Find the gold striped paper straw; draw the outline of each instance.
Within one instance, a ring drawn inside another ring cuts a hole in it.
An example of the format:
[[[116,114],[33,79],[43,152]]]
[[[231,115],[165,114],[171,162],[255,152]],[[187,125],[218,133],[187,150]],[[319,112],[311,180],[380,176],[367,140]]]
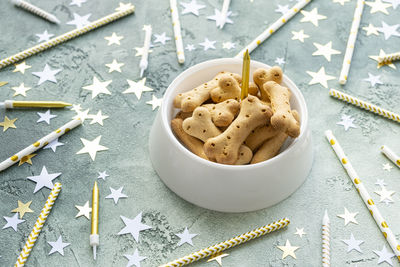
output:
[[[325,131],[325,135],[345,170],[359,193],[359,194],[382,233],[392,249],[394,253],[400,262],[400,245],[386,222],[369,194],[367,190],[361,181],[359,177],[349,161],[339,143],[338,143],[331,130]]]
[[[392,63],[392,61],[400,60],[400,52],[395,52],[397,53],[388,54],[382,57],[378,57],[378,63],[381,64],[387,64]]]
[[[59,24],[60,22],[55,15],[53,15],[34,5],[23,0],[11,0],[11,2],[15,5],[24,9],[32,13],[49,21],[53,23]]]
[[[228,240],[198,251],[160,266],[158,267],[172,267],[183,266],[215,254],[225,250],[236,246],[269,233],[278,230],[287,226],[290,222],[289,218],[285,218],[280,220],[256,229]]]
[[[263,42],[288,21],[295,15],[312,0],[301,0],[295,5],[286,13],[284,14],[276,21],[263,32],[258,36],[249,44],[238,53],[235,57],[237,58],[241,58],[248,48],[250,54],[254,49],[255,49]]]
[[[126,16],[134,12],[134,6],[132,5],[121,11],[115,12],[111,14],[93,22],[81,28],[73,30],[42,43],[32,47],[14,55],[0,61],[0,69],[14,63],[43,51],[74,38],[109,23]]]
[[[330,267],[330,222],[327,211],[326,209],[325,212],[322,223],[322,267]]]
[[[53,188],[49,195],[47,200],[29,236],[14,266],[15,267],[20,267],[24,266],[37,239],[45,223],[48,216],[51,211],[54,204],[61,190],[62,184],[57,182],[55,183]]]
[[[347,44],[346,51],[344,57],[341,71],[339,79],[339,83],[343,85],[346,84],[348,77],[349,72],[352,58],[357,37],[359,25],[360,25],[363,10],[364,6],[364,0],[358,0],[356,6],[354,15]]]
[[[329,92],[330,96],[346,102],[350,104],[354,105],[376,114],[387,118],[397,122],[400,122],[400,115],[384,109],[377,106],[368,102],[364,101],[352,96],[339,91],[332,88]]]
[[[71,121],[67,123],[61,127],[50,133],[44,137],[12,156],[0,163],[0,172],[3,171],[17,162],[25,156],[29,155],[50,143],[51,142],[78,126],[82,124],[82,120],[78,118]]]
[[[181,32],[181,27],[179,17],[178,9],[176,0],[170,0],[170,7],[172,22],[175,38],[176,50],[179,64],[184,64],[185,60],[183,44]]]
[[[381,147],[381,152],[393,162],[396,166],[400,168],[400,157],[388,147],[384,145],[382,146]]]

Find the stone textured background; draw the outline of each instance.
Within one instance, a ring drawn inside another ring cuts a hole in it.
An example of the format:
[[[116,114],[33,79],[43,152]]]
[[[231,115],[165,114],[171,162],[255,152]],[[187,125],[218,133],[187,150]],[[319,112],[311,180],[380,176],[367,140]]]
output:
[[[11,99],[13,92],[10,88],[23,82],[32,88],[26,100],[60,99],[81,105],[95,113],[100,109],[111,118],[104,121],[104,128],[97,124],[78,128],[59,139],[66,145],[58,148],[55,154],[49,150],[40,151],[31,165],[15,166],[0,174],[0,216],[12,216],[18,200],[25,202],[33,200],[32,209],[36,212],[25,215],[26,222],[19,225],[17,233],[10,229],[0,230],[0,266],[10,266],[14,263],[50,191],[46,188],[33,195],[34,184],[25,177],[39,174],[44,164],[50,173],[63,172],[55,181],[63,182],[63,190],[30,256],[27,266],[124,266],[128,263],[123,254],[132,254],[136,247],[142,256],[148,257],[141,266],[154,266],[286,216],[293,222],[288,228],[228,251],[230,255],[223,259],[224,266],[321,266],[321,221],[324,209],[328,209],[331,219],[331,232],[332,266],[376,266],[378,257],[371,250],[382,250],[385,241],[324,137],[323,132],[327,129],[332,129],[397,237],[400,238],[399,192],[394,195],[395,202],[387,206],[379,201],[379,196],[371,192],[380,188],[374,184],[377,178],[384,178],[390,190],[400,191],[399,170],[395,166],[390,173],[382,170],[382,164],[389,161],[378,152],[381,145],[386,144],[400,153],[399,125],[393,122],[330,98],[326,89],[319,85],[307,85],[311,79],[306,70],[317,72],[324,65],[328,74],[338,77],[355,6],[354,0],[342,6],[329,0],[314,0],[305,10],[317,7],[319,13],[328,16],[328,20],[321,20],[319,27],[299,21],[303,16],[299,14],[250,55],[253,59],[273,65],[276,57],[284,57],[286,61],[283,69],[302,91],[308,104],[314,143],[315,158],[312,172],[302,187],[288,199],[270,208],[255,212],[239,214],[224,214],[199,208],[184,201],[164,186],[151,166],[148,154],[148,134],[156,113],[145,102],[151,100],[151,93],[144,93],[139,101],[132,95],[121,94],[128,87],[126,79],[138,80],[139,76],[139,57],[135,57],[133,48],[142,46],[144,37],[143,24],[152,24],[154,34],[165,32],[173,38],[168,1],[135,0],[135,14],[28,59],[26,63],[32,66],[24,75],[12,72],[13,66],[0,70],[0,80],[10,83],[0,88],[0,99]],[[174,42],[170,41],[164,46],[157,45],[149,58],[149,67],[146,73],[147,85],[155,89],[156,96],[160,97],[173,79],[182,71],[193,65],[208,59],[233,56],[280,15],[274,11],[278,3],[294,5],[295,1],[233,1],[231,8],[235,14],[233,25],[227,24],[223,30],[216,29],[215,22],[205,18],[223,5],[221,0],[204,1],[208,8],[200,10],[200,16],[189,15],[181,16],[184,44],[196,44],[197,50],[186,53],[186,64],[177,64]],[[63,23],[56,26],[13,6],[7,1],[0,2],[0,59],[37,44],[35,35],[46,30],[57,35],[74,28],[64,23],[73,19],[73,12],[83,15],[92,12],[91,21],[111,13],[119,1],[89,0],[80,7],[69,5],[69,0],[42,0],[34,2],[55,14]],[[400,79],[399,71],[384,67],[377,71],[375,62],[367,55],[377,55],[382,47],[387,53],[399,50],[399,38],[394,36],[385,42],[383,36],[367,36],[363,30],[358,38],[348,84],[342,90],[399,113]],[[11,118],[18,117],[16,128],[0,134],[0,160],[4,159],[69,120],[75,113],[67,110],[52,110],[57,116],[50,125],[36,123],[38,110],[7,110],[6,115]],[[109,176],[106,181],[99,180],[101,198],[100,215],[101,244],[97,262],[93,262],[89,240],[90,222],[84,218],[74,219],[77,210],[73,205],[83,205],[89,198],[98,171],[107,170]],[[143,222],[154,228],[140,233],[140,243],[136,243],[130,235],[117,236],[124,225],[119,215],[133,218],[143,210]],[[105,152],[99,152],[94,163],[87,155],[75,155],[82,147],[80,137],[91,140],[102,134],[101,144],[110,148]],[[382,20],[391,25],[398,22],[400,11],[389,8],[390,16],[380,13],[370,14],[370,8],[366,6],[361,26],[367,26],[369,22],[379,27]],[[80,88],[91,83],[94,75],[103,81],[113,79],[109,88],[113,95],[102,95],[91,100],[91,92]],[[58,84],[46,82],[38,87],[37,79],[31,72],[42,71],[45,63],[63,70],[57,76]],[[342,55],[332,55],[332,62],[310,55],[316,50],[312,43],[325,44],[333,40],[333,48],[342,51]],[[50,249],[47,241],[55,241],[60,234],[71,245],[65,249],[65,257],[55,254],[48,256]],[[350,232],[363,241],[362,254],[354,251],[346,254],[346,245],[340,240],[349,238]],[[200,234],[193,239],[194,247],[187,245],[177,247],[178,237],[174,235],[188,226],[190,232]],[[286,240],[301,248],[296,251],[297,259],[288,258],[281,260],[282,252],[275,246],[284,244]],[[112,200],[103,200],[111,187],[123,186],[128,199],[121,199],[116,206]],[[335,215],[343,213],[343,206],[353,212],[359,211],[357,218],[359,225],[346,225]],[[347,131],[337,124],[342,114],[352,115],[358,128]],[[291,31],[304,29],[311,37],[303,43],[291,40]],[[105,65],[115,59],[125,64],[122,73],[109,73]],[[120,46],[107,46],[106,37],[113,32],[124,36]],[[380,76],[384,84],[373,87],[361,79],[368,78],[368,72]],[[215,50],[204,51],[198,44],[206,38],[217,41]],[[222,42],[234,41],[237,48],[229,51],[222,49]],[[296,227],[304,227],[307,234],[301,239],[294,234]],[[192,266],[217,266],[216,262],[210,263],[203,261]],[[338,81],[329,81],[330,86],[340,89]],[[400,266],[394,259],[394,266]]]

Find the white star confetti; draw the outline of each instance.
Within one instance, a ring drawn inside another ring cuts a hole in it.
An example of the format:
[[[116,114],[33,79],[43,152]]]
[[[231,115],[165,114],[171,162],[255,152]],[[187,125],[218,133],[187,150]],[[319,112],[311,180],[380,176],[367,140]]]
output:
[[[332,41],[331,41],[324,45],[319,44],[314,42],[313,45],[318,49],[311,55],[315,56],[319,56],[317,55],[324,56],[330,63],[331,59],[331,55],[340,54],[341,54],[341,52],[332,48]]]
[[[304,233],[304,228],[297,228],[296,226],[296,232],[294,234],[299,236],[301,239],[303,235],[306,235],[305,231]]]
[[[381,67],[386,65],[390,67],[391,68],[396,69],[396,67],[393,63],[385,64],[379,64],[379,58],[381,57],[385,57],[386,55],[386,54],[383,49],[380,49],[379,55],[375,56],[370,56],[368,57],[378,62],[377,67],[378,69],[381,68]]]
[[[134,265],[137,267],[141,267],[140,262],[146,259],[148,257],[144,257],[140,256],[137,249],[135,249],[134,254],[130,255],[125,254],[124,257],[128,259],[129,262],[128,263],[126,267],[130,267]]]
[[[348,131],[349,128],[357,128],[357,127],[353,122],[354,120],[355,119],[350,116],[345,114],[344,113],[341,117],[341,121],[336,123],[337,125],[341,125],[344,126],[345,131]]]
[[[380,80],[381,75],[377,75],[375,76],[370,73],[368,73],[368,75],[369,77],[362,80],[369,82],[371,86],[372,87],[373,87],[377,84],[383,84]]]
[[[125,4],[120,2],[119,5],[120,6],[115,9],[117,11],[125,11],[133,7],[135,7],[130,3]]]
[[[376,180],[375,185],[379,185],[379,186],[383,187],[387,185],[384,181],[384,179],[377,179],[377,182]]]
[[[7,222],[3,227],[2,229],[10,228],[11,226],[16,233],[18,230],[18,225],[23,222],[25,222],[26,221],[22,219],[18,219],[18,213],[16,213],[11,217],[3,216],[3,217]]]
[[[302,13],[304,17],[299,21],[302,22],[310,22],[316,26],[318,27],[319,25],[319,20],[322,20],[327,18],[326,16],[318,14],[318,10],[319,9],[315,8],[309,12],[304,10],[301,10],[301,14]]]
[[[61,173],[57,173],[49,174],[45,166],[43,166],[40,175],[34,176],[28,176],[27,179],[32,181],[36,183],[35,190],[34,188],[34,193],[35,193],[44,187],[49,188],[47,189],[52,189],[54,186],[52,182],[54,179],[61,175]]]
[[[69,4],[70,6],[75,5],[79,7],[81,7],[82,3],[84,3],[87,1],[85,0],[71,0],[73,1]]]
[[[52,149],[53,153],[54,151],[55,153],[58,146],[62,146],[65,144],[58,141],[58,138],[54,140],[44,147],[42,148],[45,149]]]
[[[379,256],[378,263],[379,264],[383,262],[385,262],[392,266],[393,266],[393,262],[392,262],[391,258],[395,256],[396,255],[388,251],[385,245],[384,245],[381,251],[373,250],[374,253]]]
[[[75,25],[76,28],[79,29],[85,26],[91,22],[88,20],[91,15],[92,14],[86,14],[88,15],[81,16],[75,13],[73,13],[74,18],[73,20],[66,23],[66,24],[71,25]]]
[[[64,256],[64,248],[70,245],[70,243],[64,243],[63,244],[61,235],[60,235],[57,241],[53,242],[48,241],[48,244],[52,247],[51,250],[48,255],[52,254],[56,252],[57,252],[63,256]]]
[[[234,49],[235,47],[235,43],[229,42],[225,42],[221,45],[223,45],[223,49],[228,49],[226,50]]]
[[[73,104],[71,110],[77,112],[81,111],[82,109],[81,104]]]
[[[123,221],[125,225],[125,227],[117,234],[119,235],[128,234],[128,233],[132,235],[136,242],[139,242],[139,233],[145,230],[153,228],[149,226],[142,223],[142,212],[140,212],[134,219],[130,219],[123,216],[120,216]]]
[[[276,11],[274,12],[281,13],[282,15],[286,13],[291,9],[289,9],[289,5],[279,5],[278,3],[278,7],[274,10]]]
[[[138,57],[143,55],[144,48],[142,47],[136,47],[134,48],[136,51],[135,57],[136,56]],[[149,48],[148,53],[152,53],[154,51],[150,49]]]
[[[383,170],[385,170],[389,172],[390,172],[393,167],[389,164],[391,163],[386,163],[381,165],[383,165],[382,169],[383,167]]]
[[[347,246],[347,252],[350,252],[351,250],[355,250],[361,253],[362,251],[360,247],[361,244],[365,242],[364,241],[355,239],[353,234],[351,232],[351,236],[350,239],[346,240],[342,240]]]
[[[216,49],[214,45],[217,42],[215,41],[211,41],[207,38],[205,38],[204,42],[200,43],[199,44],[199,45],[204,47],[204,51],[207,51],[209,49]]]
[[[373,25],[374,24],[369,23],[368,27],[365,27],[361,28],[365,31],[366,31],[366,35],[368,36],[372,34],[379,36],[378,28]]]
[[[178,246],[181,246],[186,243],[192,246],[193,246],[192,239],[193,238],[199,234],[190,234],[186,226],[184,230],[182,233],[178,234],[176,234],[180,239]]]
[[[207,262],[216,261],[220,267],[221,265],[222,267],[222,258],[228,256],[229,256],[229,254],[220,252],[221,253],[217,253],[211,256],[210,257],[207,261]]]
[[[25,61],[19,64],[15,64],[15,70],[14,68],[13,72],[21,72],[23,75],[25,72],[25,70],[31,68],[31,66],[27,65]]]
[[[154,42],[155,43],[160,43],[164,45],[167,43],[165,42],[171,40],[171,38],[166,36],[166,34],[164,31],[162,34],[158,35],[159,34],[154,34],[155,39]]]
[[[84,147],[79,151],[75,154],[79,154],[88,153],[93,161],[95,161],[95,159],[97,152],[101,151],[108,150],[108,148],[99,144],[101,139],[101,135],[97,137],[92,141],[87,140],[83,138],[81,138],[81,142],[83,143]]]
[[[370,13],[373,14],[371,13],[381,12],[387,15],[389,14],[387,10],[391,5],[392,4],[386,4],[384,3],[380,0],[376,0],[373,2],[367,2],[366,0],[365,4],[371,7]]]
[[[117,204],[119,199],[122,198],[127,198],[127,195],[126,195],[122,193],[123,187],[123,186],[118,189],[115,189],[111,187],[109,188],[111,192],[112,193],[108,195],[104,198],[109,199],[113,199],[115,204]]]
[[[17,87],[12,87],[10,88],[16,92],[12,95],[14,96],[21,95],[26,97],[26,92],[32,88],[30,87],[25,87],[24,83],[22,83]]]
[[[394,10],[398,9],[397,8],[400,4],[400,0],[384,0],[384,2],[391,3]]]
[[[111,36],[107,36],[103,38],[108,41],[108,43],[107,45],[109,46],[113,44],[120,45],[120,40],[121,40],[125,37],[121,36],[118,36],[114,31]]]
[[[288,239],[287,238],[285,246],[277,246],[277,248],[283,251],[282,259],[287,258],[285,257],[290,256],[296,259],[295,251],[298,249],[299,249],[299,247],[291,245]]]
[[[55,83],[57,83],[55,76],[57,74],[62,70],[60,69],[51,70],[49,66],[46,64],[42,72],[32,72],[32,74],[40,78],[38,82],[38,86],[46,81],[49,81]]]
[[[108,118],[110,117],[106,115],[102,115],[102,111],[100,109],[96,115],[89,115],[88,119],[89,118],[93,120],[89,123],[92,124],[93,124],[97,123],[101,125],[102,127],[103,125],[103,120]]]
[[[345,3],[345,2],[349,2],[351,0],[333,0],[333,3],[338,3],[342,5],[343,7]]]
[[[221,11],[217,9],[214,10],[215,14],[211,16],[208,16],[207,19],[210,20],[214,20],[216,23],[216,27],[220,27],[222,25],[223,21],[223,17]],[[230,11],[228,11],[226,15],[226,19],[225,23],[233,24],[233,22],[229,17],[233,13]]]
[[[87,86],[81,87],[86,90],[92,91],[92,99],[94,99],[97,95],[102,94],[106,94],[111,95],[111,93],[107,88],[107,86],[113,81],[111,80],[106,81],[104,82],[100,82],[94,75],[93,80],[93,84]]]
[[[98,175],[100,175],[96,178],[106,180],[106,177],[110,176],[105,172],[107,171],[102,171],[104,172],[98,172]]]
[[[338,214],[337,216],[344,219],[345,227],[348,223],[352,222],[350,223],[358,224],[357,219],[356,221],[355,217],[358,213],[359,212],[351,213],[346,209],[348,208],[344,208],[344,212],[346,213],[342,214]]]
[[[181,13],[182,15],[190,13],[195,15],[198,16],[199,16],[199,10],[204,8],[207,6],[203,5],[199,5],[196,0],[191,0],[191,2],[190,3],[186,3],[180,2],[180,5],[184,7],[184,9]]]
[[[113,63],[105,64],[109,69],[109,73],[113,72],[114,71],[120,72],[121,74],[121,67],[125,65],[124,63],[118,63],[115,58],[112,62]]]
[[[49,34],[47,30],[46,30],[41,34],[36,34],[36,36],[40,39],[36,42],[42,42],[47,41],[51,40],[49,39],[55,35],[53,34]]]
[[[323,67],[322,66],[318,72],[305,71],[312,77],[312,80],[308,83],[309,85],[318,84],[318,83],[322,85],[323,87],[328,88],[328,86],[327,81],[335,79],[335,77],[330,75],[327,75],[325,72],[325,68]]]
[[[92,208],[89,205],[89,201],[87,201],[83,206],[75,205],[75,206],[79,211],[75,217],[76,218],[83,216],[85,216],[89,221],[90,219],[90,213],[92,212]]]
[[[196,49],[194,45],[192,44],[187,44],[185,48],[186,50],[191,51],[195,50]]]
[[[395,191],[387,190],[385,186],[381,186],[381,190],[375,191],[374,192],[380,196],[380,202],[384,202],[387,206],[389,203],[393,203],[392,195],[396,192]]]
[[[79,117],[82,121],[83,122],[91,116],[87,113],[89,113],[89,109],[88,109],[84,111],[79,111],[75,112],[78,114],[72,118],[74,119],[78,119]]]
[[[153,91],[153,89],[149,87],[145,86],[146,78],[146,77],[137,82],[127,79],[128,85],[129,83],[129,88],[124,91],[123,94],[134,93],[139,101],[143,92],[148,92]]]
[[[146,104],[152,105],[152,110],[155,110],[156,108],[161,106],[163,98],[157,98],[153,93],[152,98],[152,100],[146,102]]]
[[[297,32],[295,31],[292,31],[293,37],[292,35],[292,40],[298,40],[303,43],[304,43],[304,39],[311,37],[303,32],[305,31],[303,29]]]
[[[47,122],[45,123],[50,124],[50,120],[56,117],[57,117],[57,115],[53,115],[50,113],[50,109],[48,110],[44,113],[37,112],[38,116],[40,117],[37,121],[37,123],[42,122]]]
[[[286,63],[284,59],[285,58],[281,58],[277,57],[274,62],[279,65],[282,65]]]
[[[390,25],[386,24],[383,20],[382,23],[381,21],[382,27],[378,27],[377,29],[378,31],[383,33],[384,35],[385,40],[389,39],[391,36],[395,36],[400,37],[400,32],[397,31],[397,30],[400,26],[400,24]]]

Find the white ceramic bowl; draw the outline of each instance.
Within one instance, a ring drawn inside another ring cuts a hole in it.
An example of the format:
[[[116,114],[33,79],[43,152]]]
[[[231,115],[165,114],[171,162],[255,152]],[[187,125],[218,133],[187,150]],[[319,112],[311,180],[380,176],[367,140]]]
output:
[[[305,101],[301,93],[294,83],[287,77],[283,76],[283,85],[289,88],[292,92],[291,107],[299,112],[301,119],[301,135],[295,139],[288,140],[281,152],[275,157],[267,161],[251,165],[244,165],[240,166],[219,164],[202,159],[185,148],[176,138],[171,130],[170,123],[178,111],[173,106],[173,99],[178,94],[190,90],[203,83],[210,80],[220,71],[226,71],[241,73],[242,69],[242,60],[233,58],[223,58],[208,61],[198,64],[181,73],[170,85],[165,93],[162,105],[158,112],[151,130],[149,142],[150,156],[154,168],[162,180],[171,190],[184,199],[198,206],[213,210],[227,212],[240,212],[253,211],[271,206],[283,200],[293,193],[305,180],[311,168],[313,159],[311,137],[308,121],[308,114]],[[270,69],[270,66],[251,60],[251,74],[258,68]]]

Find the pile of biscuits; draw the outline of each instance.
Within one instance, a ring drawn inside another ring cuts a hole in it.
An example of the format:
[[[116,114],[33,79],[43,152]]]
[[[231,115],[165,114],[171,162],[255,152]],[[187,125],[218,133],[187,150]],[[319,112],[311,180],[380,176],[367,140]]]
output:
[[[297,111],[291,109],[290,104],[291,93],[289,89],[280,85],[282,81],[283,75],[281,68],[276,66],[268,70],[260,68],[253,73],[253,81],[249,85],[249,95],[244,100],[240,100],[242,79],[240,75],[224,71],[219,73],[211,80],[189,91],[176,96],[173,103],[175,108],[181,109],[171,123],[172,130],[178,139],[193,153],[203,158],[217,163],[235,165],[253,164],[267,160],[277,155],[285,141],[288,137],[297,138],[300,133],[299,115]]]

